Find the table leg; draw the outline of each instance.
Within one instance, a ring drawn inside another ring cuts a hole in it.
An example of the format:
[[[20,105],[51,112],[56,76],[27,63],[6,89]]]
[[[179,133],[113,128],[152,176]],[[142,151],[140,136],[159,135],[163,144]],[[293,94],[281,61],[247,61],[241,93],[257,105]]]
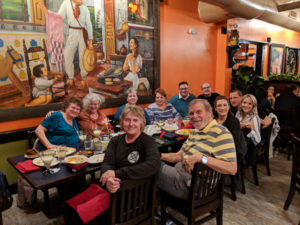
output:
[[[90,174],[91,176],[91,180],[93,184],[95,181],[95,172],[91,172]]]
[[[50,212],[49,197],[48,189],[44,189],[42,190],[44,195],[45,208],[46,206],[45,211],[46,215],[48,216]]]

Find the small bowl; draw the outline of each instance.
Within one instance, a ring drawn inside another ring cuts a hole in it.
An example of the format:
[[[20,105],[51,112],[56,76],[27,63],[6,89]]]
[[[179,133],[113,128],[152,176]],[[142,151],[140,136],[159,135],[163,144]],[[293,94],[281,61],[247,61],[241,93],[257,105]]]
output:
[[[166,132],[171,133],[172,133],[177,129],[173,128],[163,128]]]
[[[64,159],[64,161],[66,164],[75,165],[79,165],[84,163],[88,161],[88,158],[86,156],[80,155],[71,155],[73,156],[69,156]]]

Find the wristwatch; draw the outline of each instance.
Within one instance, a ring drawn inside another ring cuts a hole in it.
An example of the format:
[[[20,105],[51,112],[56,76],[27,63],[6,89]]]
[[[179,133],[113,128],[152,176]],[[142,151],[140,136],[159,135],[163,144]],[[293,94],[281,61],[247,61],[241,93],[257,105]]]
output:
[[[208,160],[208,159],[204,154],[201,159],[201,163],[205,165],[207,164]]]

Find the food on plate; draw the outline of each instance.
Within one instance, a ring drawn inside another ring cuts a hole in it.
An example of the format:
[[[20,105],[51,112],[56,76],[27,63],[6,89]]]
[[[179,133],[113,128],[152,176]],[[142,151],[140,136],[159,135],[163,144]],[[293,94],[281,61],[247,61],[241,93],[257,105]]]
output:
[[[113,82],[116,82],[114,83],[120,82],[120,79],[119,78],[115,78],[114,77]]]
[[[114,83],[111,81],[105,81],[105,84],[108,85],[112,85]]]
[[[38,150],[33,149],[29,149],[27,150],[26,151],[26,155],[29,156],[33,157],[34,156],[38,156]]]
[[[78,156],[72,156],[65,159],[66,164],[67,163],[74,164],[81,164],[86,162],[86,160],[87,162],[86,157]]]
[[[40,158],[35,158],[32,162],[33,164],[41,167],[44,167],[45,165],[41,158],[39,157]],[[59,162],[55,157],[52,161],[51,159],[51,166],[54,166],[58,164]]]
[[[81,150],[77,152],[73,155],[83,155],[89,157],[95,155],[95,152],[93,151],[85,150]]]
[[[112,80],[112,78],[105,78],[105,82],[111,82]]]
[[[177,124],[173,123],[174,124],[170,124],[166,123],[163,128],[166,132],[173,132],[178,129],[178,128]]]
[[[177,130],[175,133],[182,136],[188,136],[193,129],[179,129],[181,130]]]
[[[89,163],[94,164],[100,163],[103,162],[104,158],[104,154],[98,154],[100,155],[95,155],[89,158],[88,161]]]
[[[114,74],[117,74],[121,72],[122,71],[122,67],[120,67],[114,70]]]

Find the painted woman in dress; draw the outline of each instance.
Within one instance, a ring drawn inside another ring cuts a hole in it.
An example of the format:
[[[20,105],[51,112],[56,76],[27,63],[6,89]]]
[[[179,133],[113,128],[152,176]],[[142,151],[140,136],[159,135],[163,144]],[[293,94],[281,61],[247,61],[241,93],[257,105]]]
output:
[[[133,83],[132,86],[134,90],[137,90],[139,81],[139,78],[138,73],[142,67],[142,57],[139,53],[139,49],[140,49],[138,40],[135,38],[131,38],[129,42],[129,48],[131,52],[127,56],[124,63],[123,68],[124,71],[128,71],[129,69],[129,72],[125,78],[124,79],[132,82]]]

